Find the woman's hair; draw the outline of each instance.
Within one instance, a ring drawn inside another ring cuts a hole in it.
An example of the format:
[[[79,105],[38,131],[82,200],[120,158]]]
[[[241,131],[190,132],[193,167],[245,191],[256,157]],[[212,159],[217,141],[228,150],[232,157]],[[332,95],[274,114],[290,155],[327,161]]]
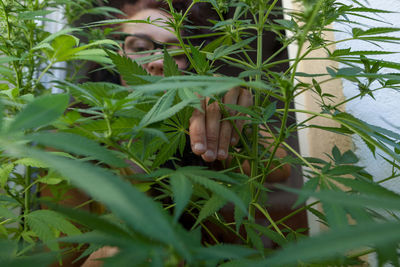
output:
[[[136,13],[144,9],[160,9],[169,11],[168,3],[164,0],[108,0],[103,3],[104,6],[110,6],[122,11],[126,16],[119,14],[114,15],[118,18],[121,19],[132,17]],[[206,3],[196,3],[190,10],[188,19],[185,23],[192,26],[211,26],[209,19],[217,20],[217,15],[210,4]],[[105,81],[119,84],[120,82],[119,76],[103,68],[95,62],[89,64],[87,73],[85,78],[81,80],[82,82],[87,81]],[[199,35],[211,32],[204,27],[188,27],[183,31],[183,35],[188,36]],[[184,13],[192,2],[192,0],[173,0],[172,2],[173,6],[176,11]],[[198,45],[209,42],[212,39],[191,39],[191,43],[194,45]],[[103,19],[102,17],[97,19]],[[118,28],[118,25],[114,26]]]
[[[122,11],[126,14],[126,17],[130,17],[134,15],[136,13],[141,10],[150,8],[155,9],[168,9],[168,5],[166,1],[152,0],[109,0],[107,5],[113,7]],[[122,18],[123,18],[122,15],[116,15]]]
[[[162,9],[168,11],[170,11],[168,3],[164,0],[109,0],[107,5],[111,6],[120,10],[124,12],[128,18],[132,16],[139,11],[145,9]],[[188,20],[185,22],[189,25],[194,26],[211,26],[210,20],[217,20],[218,17],[217,14],[209,3],[196,3],[191,9],[189,13]],[[192,2],[192,0],[173,0],[172,3],[173,7],[176,11],[184,13]],[[208,33],[211,32],[203,27],[190,27],[190,31],[187,27],[184,31],[184,35],[195,35]],[[116,16],[120,18],[124,18],[121,14]],[[194,43],[195,45],[198,43]]]

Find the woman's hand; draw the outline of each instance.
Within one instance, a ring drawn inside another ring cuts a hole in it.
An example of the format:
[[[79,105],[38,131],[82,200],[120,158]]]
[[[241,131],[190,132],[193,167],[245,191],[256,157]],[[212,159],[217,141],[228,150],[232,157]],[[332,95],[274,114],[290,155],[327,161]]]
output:
[[[227,120],[221,121],[222,116],[220,108],[217,102],[214,102],[208,105],[208,99],[202,99],[202,104],[203,110],[196,109],[193,113],[190,122],[189,132],[190,136],[192,150],[196,155],[200,155],[207,162],[212,162],[216,160],[223,160],[227,159],[229,145],[235,146],[239,140],[239,136],[232,125],[231,121]],[[251,93],[246,89],[235,87],[226,93],[223,99],[223,103],[228,104],[235,104],[246,107],[253,105],[253,99]],[[239,131],[242,131],[245,120],[237,120],[235,123]],[[226,109],[230,116],[234,116],[236,112],[232,110]]]

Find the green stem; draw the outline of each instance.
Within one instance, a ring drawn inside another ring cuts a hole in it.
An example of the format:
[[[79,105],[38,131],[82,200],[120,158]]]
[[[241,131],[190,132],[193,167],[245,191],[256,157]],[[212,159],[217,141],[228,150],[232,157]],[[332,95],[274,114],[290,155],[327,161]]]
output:
[[[13,220],[11,219],[7,219],[5,220],[1,222],[0,221],[0,225],[3,225]]]
[[[152,171],[148,168],[147,168],[145,164],[128,150],[123,147],[110,139],[106,139],[106,141],[105,142],[111,147],[117,148],[120,151],[125,153],[129,156],[129,160],[130,160],[144,171],[148,174]]]
[[[323,2],[323,0],[319,0],[314,6],[314,9],[311,16],[308,21],[303,30],[302,34],[298,43],[298,48],[296,58],[296,60],[293,65],[290,69],[292,69],[291,79],[292,85],[294,82],[295,76],[298,65],[305,56],[309,53],[308,51],[302,56],[300,56],[304,45],[306,40],[306,37],[318,13],[319,9]]]
[[[295,215],[317,204],[321,202],[320,201],[316,201],[314,202],[309,204],[298,209],[297,209],[286,216],[282,218],[277,221],[274,222],[278,225],[289,219]],[[267,228],[271,228],[272,226],[273,225],[268,225]]]
[[[181,33],[181,28],[184,21],[184,20],[195,3],[195,1],[192,1],[192,2],[189,6],[179,22],[175,25],[175,29],[174,33],[175,33],[178,40],[186,56],[191,64],[195,69],[197,73],[201,73],[200,70],[196,69],[197,65],[196,65],[183,40]],[[170,7],[171,12],[174,12],[174,9],[171,1],[168,1],[169,9]]]
[[[5,4],[4,4],[2,0],[0,0],[0,3],[2,7],[4,13],[7,31],[7,35],[8,41],[12,42],[13,41],[11,37],[11,27],[9,21],[8,15]],[[18,91],[22,86],[22,83],[20,73],[20,69],[19,69],[17,64],[16,61],[12,61],[12,66],[16,76],[17,87]],[[10,48],[8,42],[5,42],[5,44],[7,48],[8,51],[11,51],[11,46]],[[12,53],[11,56],[13,56]]]
[[[26,190],[24,196],[24,230],[26,230],[28,229],[27,220],[26,218],[30,212],[30,190]],[[28,188],[30,187],[31,181],[31,167],[29,166],[26,167],[25,176],[25,187]]]
[[[319,173],[318,170],[317,170],[303,157],[294,149],[289,145],[285,142],[282,142],[282,146],[283,145],[291,152],[304,162],[313,172],[318,173]]]
[[[112,135],[112,129],[110,120],[109,115],[104,113],[104,119],[106,123],[107,127],[107,132],[105,137],[106,139],[110,139]]]
[[[264,8],[261,2],[259,4],[259,10],[258,19],[254,14],[254,20],[257,27],[257,61],[256,61],[258,73],[255,78],[256,81],[259,82],[261,81],[261,75],[263,59],[262,60],[263,46],[263,36],[264,24],[263,26],[264,20]],[[258,130],[259,125],[253,124],[252,147],[252,154],[253,160],[251,160],[251,173],[250,178],[257,176],[258,164],[259,164],[258,151],[258,135],[259,128]],[[249,205],[249,218],[251,221],[255,219],[255,209],[254,205]],[[254,105],[259,106],[261,96],[259,90],[255,90],[254,95],[255,93],[255,98]],[[255,199],[254,194],[257,196],[257,192],[260,190],[254,188],[253,183],[250,183],[250,189],[253,197],[253,201]]]
[[[286,43],[288,44],[281,45],[283,46],[280,48],[275,52],[268,58],[263,62],[263,67],[265,67],[265,64],[269,62],[277,56],[282,52],[285,51],[290,43]],[[275,61],[274,62],[275,64]]]
[[[276,231],[278,233],[284,238],[286,237],[282,233],[279,228],[270,215],[266,209],[262,207],[257,203],[252,203],[252,205],[254,205],[267,219]]]
[[[286,125],[289,112],[290,102],[291,102],[291,98],[287,98],[285,102],[284,111],[284,112],[280,129],[279,134],[278,140],[274,142],[274,146],[273,150],[270,155],[269,159],[265,168],[268,172],[270,170],[272,163],[274,157],[280,145],[283,141],[285,137],[286,133]],[[261,191],[258,187],[257,190],[254,199],[253,197],[253,202],[257,204],[259,196],[261,192]],[[261,180],[261,186],[265,183],[267,176],[268,175],[264,175]]]
[[[34,88],[36,88],[38,85],[40,81],[50,68],[53,66],[54,62],[50,62],[50,63],[42,72],[38,78],[35,84]]]
[[[279,0],[274,0],[274,1],[270,6],[265,15],[263,19],[263,24],[265,23],[269,16],[269,15],[272,11],[278,1]]]

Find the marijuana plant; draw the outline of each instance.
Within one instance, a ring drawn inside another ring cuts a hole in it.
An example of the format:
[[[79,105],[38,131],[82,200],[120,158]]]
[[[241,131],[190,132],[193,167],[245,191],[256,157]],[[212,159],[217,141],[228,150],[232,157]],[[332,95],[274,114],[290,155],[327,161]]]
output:
[[[110,266],[136,265],[175,266],[182,263],[191,266],[232,266],[353,265],[361,262],[360,256],[377,253],[381,264],[389,262],[399,266],[397,250],[400,239],[400,223],[396,214],[400,206],[400,195],[379,185],[360,165],[354,153],[333,147],[329,160],[303,157],[287,143],[287,138],[303,127],[313,127],[343,135],[359,135],[373,152],[382,151],[393,166],[393,175],[387,179],[398,178],[399,134],[366,123],[345,112],[341,106],[352,98],[335,104],[330,101],[335,96],[324,93],[323,84],[333,79],[347,79],[357,84],[361,92],[353,98],[371,96],[382,87],[398,90],[399,76],[394,73],[381,72],[382,68],[399,69],[398,63],[368,58],[386,51],[328,50],[329,46],[335,43],[324,36],[332,22],[338,21],[353,26],[353,36],[344,42],[355,39],[370,42],[398,42],[399,38],[391,36],[398,28],[379,28],[361,29],[346,15],[361,16],[371,13],[387,13],[391,11],[372,9],[356,0],[350,6],[335,0],[303,0],[301,12],[279,8],[276,0],[194,1],[185,13],[177,12],[169,0],[171,19],[169,23],[180,43],[180,48],[133,61],[117,52],[119,45],[114,41],[94,38],[108,36],[95,27],[130,21],[113,19],[101,21],[51,34],[45,31],[40,21],[46,21],[46,6],[74,8],[79,17],[93,1],[0,1],[1,36],[0,41],[1,109],[0,132],[1,165],[0,174],[0,231],[2,235],[0,261],[8,265],[26,264],[42,266],[61,259],[63,254],[76,248],[61,248],[59,243],[91,244],[82,257],[105,245],[117,246],[121,252],[104,262]],[[178,156],[184,153],[189,119],[194,108],[199,108],[199,95],[217,102],[226,115],[231,109],[238,113],[223,118],[230,121],[245,120],[249,131],[239,132],[240,149],[231,148],[232,163],[221,171],[211,170],[196,166],[180,166]],[[264,187],[268,174],[287,164],[304,167],[305,184],[301,190],[279,187],[299,195],[294,212],[276,222],[267,211],[269,189]],[[79,83],[72,74],[66,81],[56,81],[63,94],[49,94],[42,83],[42,77],[51,72],[55,62],[67,61],[79,66],[81,60],[92,60],[121,75],[129,86],[125,87],[105,82]],[[192,45],[194,36],[181,36],[184,24],[191,9],[197,2],[209,2],[221,20],[212,22],[211,33],[200,37],[214,37],[210,43],[197,46]],[[80,206],[96,201],[107,207],[101,215],[57,205],[72,184],[88,193],[93,199]],[[319,236],[307,237],[302,229],[292,229],[284,223],[303,209],[313,213],[330,229]],[[317,49],[325,49],[328,61],[339,62],[347,67],[338,69],[328,68],[326,73],[314,74],[298,72],[298,65],[305,60],[315,60],[308,54]],[[254,94],[254,106],[248,108],[223,104],[222,95],[235,86],[246,88]],[[313,91],[321,108],[321,112],[292,109],[294,98],[307,91]],[[273,31],[282,45],[276,53],[263,59],[263,33]],[[164,57],[165,77],[150,76],[139,64]],[[171,57],[183,53],[192,65],[183,76]],[[222,76],[218,72],[221,63],[242,69],[238,77]],[[213,225],[240,241],[236,244],[224,244],[212,230]],[[340,127],[326,127],[309,123],[314,117],[323,117],[338,123]],[[277,55],[295,43],[298,51],[294,58],[276,60]],[[290,112],[310,114],[307,120],[288,125]],[[271,239],[282,248],[275,251],[263,247],[263,238]],[[222,213],[227,203],[233,204],[233,221],[227,220]],[[35,194],[49,187],[54,196],[43,200]],[[90,36],[88,44],[82,44],[75,35],[83,32]],[[284,147],[290,155],[282,159],[275,156],[279,147]],[[260,213],[269,224],[265,227],[255,222],[256,213]],[[291,63],[284,72],[276,72],[273,67],[282,63]],[[186,216],[193,221],[186,230],[179,222]],[[249,161],[250,174],[246,175],[241,166],[244,161]],[[318,200],[308,205],[302,204],[311,196]],[[202,231],[213,242],[202,242]],[[313,78],[310,84],[300,80],[304,76]],[[115,10],[104,8],[95,11],[108,13]],[[373,82],[381,84],[380,88],[370,89]],[[283,13],[291,19],[282,19],[275,15]],[[142,171],[132,173],[131,164]],[[266,132],[272,138],[267,138],[259,132]],[[168,161],[175,168],[166,168]],[[322,205],[323,212],[318,210],[316,205]],[[225,16],[231,10],[234,17]],[[48,209],[38,209],[45,204]],[[150,20],[142,22],[156,24]]]

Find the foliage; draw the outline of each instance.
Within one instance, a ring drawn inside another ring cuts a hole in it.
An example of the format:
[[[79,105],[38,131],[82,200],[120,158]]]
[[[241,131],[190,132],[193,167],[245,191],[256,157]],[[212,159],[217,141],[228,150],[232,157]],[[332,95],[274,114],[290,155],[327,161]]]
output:
[[[399,89],[399,75],[383,73],[381,68],[399,69],[398,63],[373,59],[369,56],[388,53],[383,51],[328,50],[335,42],[325,39],[324,33],[334,21],[348,23],[353,28],[351,40],[398,43],[399,39],[390,35],[399,31],[396,27],[363,29],[348,17],[390,12],[372,9],[355,0],[351,6],[335,0],[301,0],[303,8],[300,12],[276,8],[277,0],[194,1],[211,3],[221,19],[211,26],[216,37],[208,44],[192,46],[189,38],[180,35],[187,15],[171,10],[172,18],[170,22],[180,43],[181,50],[164,51],[165,77],[151,77],[139,64],[160,57],[152,55],[135,62],[118,54],[119,44],[106,38],[112,30],[97,27],[124,21],[113,19],[51,33],[46,31],[42,22],[49,22],[47,15],[55,11],[49,7],[65,8],[69,25],[74,24],[73,19],[89,14],[110,15],[115,9],[94,6],[95,1],[22,1],[0,0],[0,91],[1,95],[0,112],[0,217],[0,263],[9,266],[43,266],[79,249],[64,243],[90,244],[87,254],[102,245],[118,246],[121,252],[104,262],[110,266],[138,265],[175,266],[183,263],[189,266],[231,266],[352,265],[360,262],[359,256],[377,253],[381,265],[387,262],[399,267],[397,251],[400,240],[398,212],[400,208],[400,195],[383,187],[360,166],[354,153],[333,147],[329,160],[302,157],[287,143],[286,139],[301,128],[312,127],[344,135],[358,135],[376,156],[383,152],[385,159],[394,166],[392,175],[384,180],[397,179],[400,159],[399,134],[366,123],[343,111],[343,104],[358,97],[373,96],[375,91],[384,88]],[[239,132],[241,150],[231,149],[233,166],[220,172],[196,166],[180,166],[185,149],[189,118],[200,103],[197,95],[207,96],[218,103],[223,111],[230,109],[238,112],[227,120],[245,120],[250,131]],[[306,182],[301,190],[279,186],[284,190],[298,194],[299,198],[292,213],[275,222],[267,212],[268,191],[264,186],[269,173],[286,164],[302,166]],[[128,87],[102,82],[79,83],[79,69],[87,60],[94,61],[121,74]],[[303,209],[313,213],[331,230],[318,236],[306,237],[301,229],[291,229],[284,223]],[[96,201],[106,206],[106,212],[100,215],[54,204],[67,198],[72,184],[93,197],[80,207]],[[357,84],[360,91],[355,98],[337,103],[330,101],[336,97],[323,92],[323,84],[333,79],[347,79]],[[309,53],[319,49],[327,50],[327,60],[347,66],[339,69],[328,68],[326,73],[314,74],[297,72],[302,60],[312,60]],[[293,58],[277,61],[278,53],[263,59],[263,34],[266,30],[274,32],[282,45],[278,52],[284,51],[289,45],[297,44],[297,55]],[[221,100],[223,93],[236,86],[247,88],[254,94],[255,105],[248,108],[235,105],[225,105]],[[54,71],[56,62],[71,62],[67,80],[52,82],[64,93],[51,95],[42,78]],[[321,107],[321,112],[291,109],[295,96],[311,90]],[[184,52],[192,66],[182,75],[170,57]],[[221,64],[231,65],[242,69],[237,78],[217,75]],[[211,228],[216,227],[237,239],[239,244],[224,244]],[[338,123],[340,127],[326,127],[307,122],[316,117],[323,117]],[[310,116],[307,120],[291,125],[287,123],[290,112],[304,113]],[[264,248],[262,241],[267,237],[283,248],[275,251]],[[266,228],[254,222],[257,210],[270,222]],[[222,213],[228,203],[233,206],[234,221],[229,221]],[[290,155],[282,159],[275,156],[279,146],[287,149]],[[251,165],[250,177],[245,174],[240,165],[247,159]],[[274,71],[274,65],[291,63],[283,73]],[[188,217],[192,220],[189,230],[179,223]],[[51,190],[52,197],[37,197],[43,190]],[[230,9],[234,11],[234,19],[225,19],[225,13]],[[283,11],[291,19],[282,19],[276,15]],[[303,204],[310,196],[318,200],[310,204]],[[202,235],[208,235],[213,243],[202,241]],[[273,137],[266,140],[259,131],[266,132]],[[87,36],[87,43],[83,43],[78,37]],[[310,77],[311,82],[300,81],[302,77]],[[283,108],[277,108],[276,101],[283,102]],[[371,90],[373,82],[381,86]],[[323,212],[318,211],[318,205],[322,205]]]

